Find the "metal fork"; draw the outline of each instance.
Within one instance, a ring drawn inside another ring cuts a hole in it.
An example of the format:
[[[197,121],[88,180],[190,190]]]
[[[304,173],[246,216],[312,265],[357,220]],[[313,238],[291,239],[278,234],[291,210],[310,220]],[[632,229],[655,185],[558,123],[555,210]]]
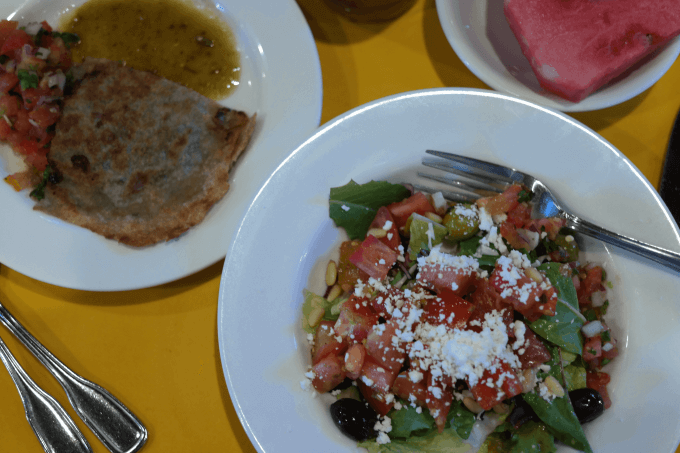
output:
[[[439,169],[463,178],[433,175],[419,172],[419,176],[447,184],[455,188],[456,192],[444,192],[444,196],[454,201],[464,201],[471,202],[483,196],[501,192],[511,184],[522,184],[533,192],[532,218],[560,217],[566,219],[566,227],[577,233],[586,235],[642,256],[674,270],[680,273],[680,254],[660,247],[609,231],[564,210],[554,195],[545,184],[530,175],[511,168],[468,157],[440,151],[427,150],[426,152],[442,159],[433,159],[423,158],[423,165]],[[421,191],[429,188],[413,185]]]

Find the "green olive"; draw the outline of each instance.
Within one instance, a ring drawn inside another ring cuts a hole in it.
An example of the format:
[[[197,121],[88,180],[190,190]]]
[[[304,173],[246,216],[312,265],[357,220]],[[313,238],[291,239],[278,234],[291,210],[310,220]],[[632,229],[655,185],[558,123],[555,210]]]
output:
[[[553,242],[558,246],[557,250],[550,253],[551,260],[557,262],[569,262],[578,260],[579,248],[573,236],[566,236],[559,234]]]
[[[477,216],[471,217],[455,213],[455,207],[444,216],[443,223],[447,228],[449,232],[448,239],[456,241],[467,239],[475,235],[479,230],[479,219]],[[467,204],[463,204],[464,207],[468,208],[472,205]]]

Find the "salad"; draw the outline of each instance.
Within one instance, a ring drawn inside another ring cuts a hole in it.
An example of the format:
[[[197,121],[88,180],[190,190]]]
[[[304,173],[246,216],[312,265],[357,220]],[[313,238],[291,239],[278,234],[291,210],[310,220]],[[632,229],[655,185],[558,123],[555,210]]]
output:
[[[608,307],[606,274],[602,266],[579,261],[579,247],[559,218],[531,219],[531,192],[518,185],[509,186],[503,193],[479,199],[473,204],[447,202],[440,193],[426,194],[402,185],[374,181],[361,185],[353,182],[330,191],[330,216],[350,237],[339,246],[339,259],[328,261],[324,295],[305,290],[301,322],[311,345],[311,365],[300,384],[304,389],[336,396],[329,413],[341,431],[370,452],[450,451],[471,446],[483,452],[555,452],[557,441],[584,452],[592,452],[581,425],[601,415],[612,404],[606,389],[611,377],[601,369],[618,355],[617,343],[604,319]]]

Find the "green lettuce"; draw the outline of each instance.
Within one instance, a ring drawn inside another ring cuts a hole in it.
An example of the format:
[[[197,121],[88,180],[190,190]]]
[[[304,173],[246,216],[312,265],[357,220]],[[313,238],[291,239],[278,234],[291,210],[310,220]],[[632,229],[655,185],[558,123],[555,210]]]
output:
[[[344,186],[330,189],[329,215],[336,225],[345,229],[350,239],[363,239],[367,232],[379,208],[404,199],[410,196],[410,191],[404,185],[373,181],[360,185],[352,180]]]

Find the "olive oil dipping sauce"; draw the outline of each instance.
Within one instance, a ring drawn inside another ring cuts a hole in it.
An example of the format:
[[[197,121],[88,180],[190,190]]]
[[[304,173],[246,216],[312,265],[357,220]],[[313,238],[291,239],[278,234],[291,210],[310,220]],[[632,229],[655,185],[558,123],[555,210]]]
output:
[[[227,24],[217,16],[217,11],[199,7],[189,1],[175,0],[139,0],[131,1],[109,0],[90,0],[61,20],[60,30],[75,33],[81,38],[81,43],[72,48],[73,62],[79,62],[86,56],[126,62],[132,68],[149,71],[168,79],[184,85],[216,101],[225,98],[239,84],[240,62],[233,35]]]

